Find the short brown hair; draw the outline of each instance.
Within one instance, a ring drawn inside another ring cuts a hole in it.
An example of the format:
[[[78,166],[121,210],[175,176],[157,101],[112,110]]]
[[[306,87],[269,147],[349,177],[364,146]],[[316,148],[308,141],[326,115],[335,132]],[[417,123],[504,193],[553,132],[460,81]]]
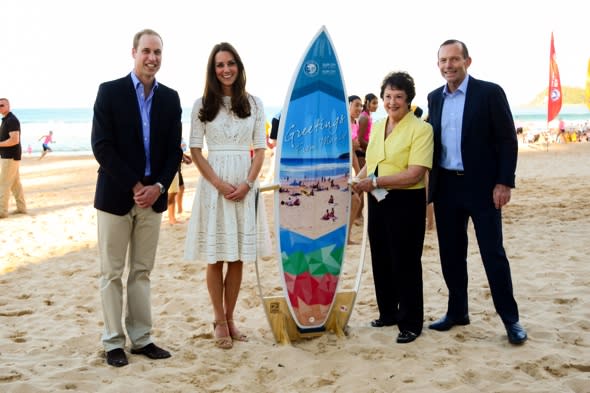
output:
[[[155,31],[151,29],[143,29],[135,34],[133,40],[133,48],[137,50],[139,43],[139,41],[143,35],[154,35],[158,37],[162,43],[163,46],[163,41],[160,35]]]
[[[441,47],[449,45],[458,44],[462,47],[462,54],[464,59],[467,59],[469,56],[469,52],[465,43],[459,40],[455,39],[449,39],[442,43],[439,48],[439,53]]]

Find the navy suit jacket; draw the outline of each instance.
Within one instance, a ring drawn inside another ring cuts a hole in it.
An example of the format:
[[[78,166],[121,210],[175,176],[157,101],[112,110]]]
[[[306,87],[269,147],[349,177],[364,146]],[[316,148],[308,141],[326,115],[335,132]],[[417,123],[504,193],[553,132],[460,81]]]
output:
[[[143,178],[146,165],[146,155],[144,149],[140,111],[133,82],[130,74],[123,78],[101,84],[95,101],[91,140],[93,153],[99,165],[94,204],[95,209],[118,215],[128,214],[134,204],[132,187]],[[178,169],[182,154],[180,145],[182,128],[180,99],[177,92],[159,83],[154,93],[151,109],[150,124],[150,151],[151,177],[153,183],[160,182],[167,190]],[[167,192],[158,198],[152,207],[154,211],[160,213],[167,209]]]
[[[496,184],[501,184],[511,187],[515,187],[515,175],[517,160],[518,146],[513,117],[504,91],[499,85],[489,82],[478,80],[469,75],[462,123],[461,142],[461,151],[464,168],[465,181],[471,191],[469,196],[474,203],[489,204],[493,199],[492,191]],[[428,94],[428,121],[433,126],[434,143],[433,167],[429,180],[429,201],[436,201],[437,184],[442,146],[441,139],[441,120],[443,104],[443,86]]]

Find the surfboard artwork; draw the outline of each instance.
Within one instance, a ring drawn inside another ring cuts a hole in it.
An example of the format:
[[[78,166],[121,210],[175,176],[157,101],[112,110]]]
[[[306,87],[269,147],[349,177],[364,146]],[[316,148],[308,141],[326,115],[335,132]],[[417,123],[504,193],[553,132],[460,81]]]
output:
[[[327,29],[323,26],[310,43],[294,73],[281,115],[276,156],[275,177],[281,187],[275,194],[275,223],[278,236],[279,266],[283,281],[284,294],[298,330],[303,333],[323,331],[335,298],[344,259],[347,240],[350,204],[350,192],[348,183],[351,169],[351,139],[347,99],[338,59]]]

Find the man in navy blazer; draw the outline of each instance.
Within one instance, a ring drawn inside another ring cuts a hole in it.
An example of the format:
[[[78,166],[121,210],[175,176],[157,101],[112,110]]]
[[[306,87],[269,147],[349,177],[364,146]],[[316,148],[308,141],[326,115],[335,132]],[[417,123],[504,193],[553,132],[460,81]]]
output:
[[[433,164],[429,185],[429,201],[433,201],[442,271],[449,293],[447,314],[428,327],[435,330],[446,331],[457,325],[466,325],[470,323],[468,314],[467,233],[468,219],[472,220],[495,307],[505,326],[510,343],[520,344],[527,340],[527,333],[520,324],[517,304],[514,298],[510,268],[503,245],[501,208],[510,201],[511,191],[515,184],[518,145],[512,116],[506,96],[502,88],[496,84],[475,79],[466,73],[471,61],[466,45],[459,40],[448,40],[441,45],[438,52],[438,66],[447,84],[431,92],[428,96],[428,120],[433,127],[434,135],[434,149]]]
[[[131,353],[144,355],[153,359],[169,358],[171,353],[153,344],[151,336],[150,274],[154,266],[162,213],[167,207],[167,189],[174,177],[182,156],[180,145],[182,128],[180,99],[177,92],[156,81],[155,76],[160,67],[162,54],[162,39],[155,31],[147,29],[139,32],[134,37],[132,53],[135,62],[133,71],[123,78],[101,84],[95,101],[91,140],[94,155],[99,165],[94,205],[97,210],[98,240],[101,267],[100,288],[104,320],[103,344],[108,364],[117,367],[129,364],[125,352],[125,330],[131,340]],[[125,329],[122,322],[123,308],[123,289],[122,276],[128,258],[127,296]]]

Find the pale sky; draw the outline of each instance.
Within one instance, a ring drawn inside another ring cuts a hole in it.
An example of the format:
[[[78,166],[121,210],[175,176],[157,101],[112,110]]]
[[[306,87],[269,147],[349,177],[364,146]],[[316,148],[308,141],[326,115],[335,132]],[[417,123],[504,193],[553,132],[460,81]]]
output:
[[[133,34],[144,28],[151,28],[159,32],[164,41],[163,62],[156,79],[179,92],[183,107],[191,107],[195,99],[202,95],[206,63],[211,48],[218,42],[227,41],[234,45],[245,62],[248,92],[260,97],[267,106],[281,107],[295,69],[310,41],[323,24],[327,27],[339,58],[348,93],[363,96],[369,92],[379,95],[380,82],[389,71],[399,70],[408,71],[415,79],[417,94],[414,104],[425,106],[427,93],[444,83],[436,64],[438,46],[446,39],[455,38],[467,43],[473,61],[469,71],[474,77],[496,82],[504,88],[512,105],[516,106],[527,102],[548,85],[550,36],[553,30],[562,86],[584,87],[590,53],[590,42],[588,38],[590,4],[582,0],[542,0],[531,2],[515,0],[396,1],[302,0],[198,0],[91,1],[61,0],[2,0],[0,7],[0,97],[9,97],[13,109],[43,107],[92,107],[100,82],[118,78],[130,72],[133,65],[131,54]]]

